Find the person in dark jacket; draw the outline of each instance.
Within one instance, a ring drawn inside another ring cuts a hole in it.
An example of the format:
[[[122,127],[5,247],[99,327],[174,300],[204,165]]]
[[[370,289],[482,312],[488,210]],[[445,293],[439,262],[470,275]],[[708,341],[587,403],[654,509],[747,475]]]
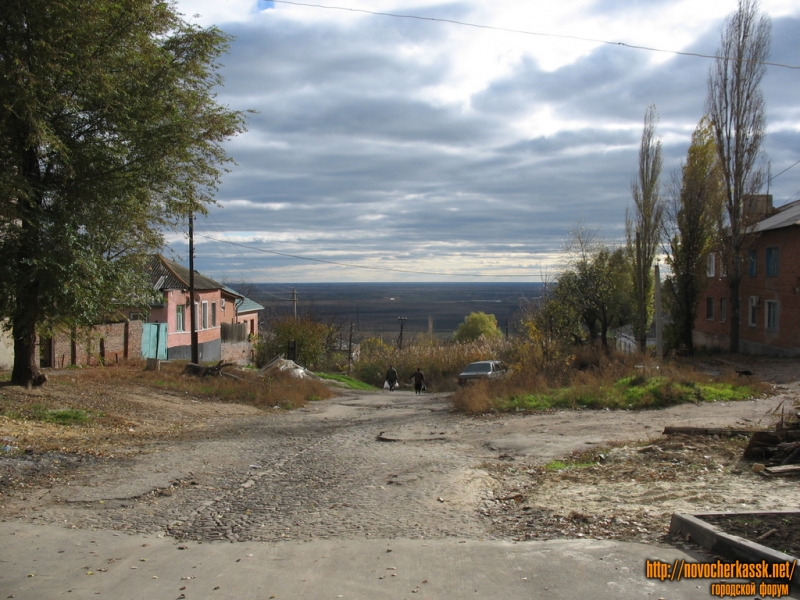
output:
[[[424,374],[418,366],[417,369],[410,378],[414,381],[415,394],[420,394],[426,382]]]
[[[391,364],[386,373],[385,379],[389,386],[389,390],[392,391],[396,385],[398,380],[398,376],[397,372]]]

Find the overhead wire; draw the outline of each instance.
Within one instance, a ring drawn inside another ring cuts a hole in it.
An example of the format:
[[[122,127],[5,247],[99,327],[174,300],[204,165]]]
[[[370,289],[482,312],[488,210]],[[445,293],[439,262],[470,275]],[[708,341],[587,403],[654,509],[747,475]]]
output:
[[[460,26],[540,37],[549,37],[589,42],[601,44],[618,46],[637,50],[711,59],[727,59],[729,57],[707,54],[664,49],[606,40],[579,36],[538,32],[473,23],[458,20],[409,14],[392,13],[353,8],[349,7],[324,5],[286,0],[271,0],[275,3],[359,13],[396,18],[438,22],[452,24]],[[745,61],[763,65],[796,70],[800,70],[800,66],[763,61]]]
[[[208,221],[209,217],[216,225],[217,231],[214,233],[218,233],[222,236],[229,239],[222,227],[211,213],[205,215],[207,224],[212,225]],[[238,247],[234,246],[235,250],[241,259],[250,266],[250,268],[254,271],[258,270],[254,264],[246,257],[244,253],[240,251]],[[270,281],[267,277],[267,282],[284,289],[288,292],[291,292],[292,288],[283,284]],[[237,270],[243,281],[252,285],[257,285],[253,282],[248,280],[248,278],[242,272]],[[288,300],[287,298],[283,298],[271,292],[264,292],[282,300]],[[223,240],[218,240],[203,235],[207,239],[221,243],[223,243]]]

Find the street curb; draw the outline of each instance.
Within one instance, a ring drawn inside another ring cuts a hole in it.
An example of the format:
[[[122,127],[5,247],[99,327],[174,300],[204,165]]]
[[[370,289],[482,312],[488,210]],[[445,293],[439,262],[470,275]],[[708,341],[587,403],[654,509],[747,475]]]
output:
[[[719,555],[749,563],[765,561],[771,563],[793,562],[798,561],[796,557],[777,551],[762,545],[722,531],[717,527],[702,520],[703,517],[733,514],[724,512],[711,512],[693,515],[678,513],[673,513],[669,530],[669,534],[677,534]],[[754,511],[750,512],[734,513],[740,515],[794,514],[798,511]],[[800,585],[800,570],[795,569],[791,583]]]

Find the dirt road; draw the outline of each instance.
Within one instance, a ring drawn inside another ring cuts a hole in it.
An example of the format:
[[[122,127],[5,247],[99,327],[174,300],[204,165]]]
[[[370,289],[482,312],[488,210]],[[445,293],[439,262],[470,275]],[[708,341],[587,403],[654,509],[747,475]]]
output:
[[[578,450],[604,449],[611,443],[660,438],[664,425],[755,426],[768,422],[768,414],[798,391],[796,383],[787,383],[775,397],[752,401],[679,406],[657,412],[567,411],[548,414],[471,417],[452,413],[445,395],[415,395],[409,392],[348,393],[290,413],[260,414],[229,418],[205,439],[159,443],[136,456],[100,460],[80,465],[51,486],[16,490],[4,499],[3,519],[176,536],[180,540],[293,540],[367,538],[442,538],[501,539],[519,536],[520,512],[566,516],[576,512],[589,520],[607,516],[611,505],[625,525],[606,535],[651,541],[664,534],[664,516],[677,507],[707,509],[797,508],[797,482],[769,482],[739,467],[735,457],[713,463],[718,468],[655,484],[633,471],[625,481],[596,474],[590,483],[564,475],[542,481],[540,466]],[[689,447],[676,456],[695,455],[697,448]],[[632,449],[611,450],[611,458]]]

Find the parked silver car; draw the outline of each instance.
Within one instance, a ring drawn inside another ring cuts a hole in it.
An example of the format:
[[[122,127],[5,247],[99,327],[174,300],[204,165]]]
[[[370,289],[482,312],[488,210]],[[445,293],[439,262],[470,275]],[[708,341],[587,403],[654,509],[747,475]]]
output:
[[[482,379],[493,379],[504,376],[508,370],[506,366],[501,361],[495,360],[490,360],[486,361],[480,361],[469,364],[458,377],[458,385],[464,385],[471,381]]]

